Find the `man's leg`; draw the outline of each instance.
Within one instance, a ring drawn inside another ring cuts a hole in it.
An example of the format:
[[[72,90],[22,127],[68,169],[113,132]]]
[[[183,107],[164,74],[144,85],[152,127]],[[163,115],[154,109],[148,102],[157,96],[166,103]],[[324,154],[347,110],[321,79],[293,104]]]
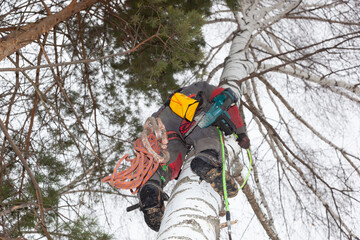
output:
[[[195,152],[195,156],[190,165],[193,172],[195,172],[200,178],[200,179],[210,183],[214,190],[219,193],[219,195],[223,196],[222,166],[221,149],[221,145],[219,133],[216,127],[211,126],[203,129],[202,128],[196,127],[186,140],[188,142],[194,145]],[[232,178],[227,171],[225,175],[226,180],[228,197],[235,197],[238,192],[238,187],[233,177]]]
[[[187,149],[183,142],[179,139],[173,138],[171,140],[169,136],[169,142],[167,148],[170,154],[170,160],[168,165],[162,166],[160,164],[158,169],[152,177],[144,184],[140,190],[138,195],[140,202],[141,210],[144,214],[144,218],[146,223],[151,229],[155,231],[159,231],[160,226],[163,214],[165,209],[164,202],[168,197],[166,193],[162,190],[169,181],[177,177],[180,171]]]
[[[141,210],[144,214],[144,219],[146,223],[152,230],[157,231],[159,230],[162,217],[165,209],[164,204],[164,200],[167,200],[166,196],[163,192],[159,182],[155,180],[150,180],[144,184],[140,190],[138,196],[140,200],[140,206]]]

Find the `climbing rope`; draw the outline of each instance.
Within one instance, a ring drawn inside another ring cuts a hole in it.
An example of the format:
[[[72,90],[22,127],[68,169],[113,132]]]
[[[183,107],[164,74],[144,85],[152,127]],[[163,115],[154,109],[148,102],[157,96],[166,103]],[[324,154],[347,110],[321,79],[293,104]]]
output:
[[[164,164],[168,162],[170,156],[167,150],[167,143],[168,143],[166,130],[164,125],[159,118],[150,117],[146,120],[143,132],[141,133],[141,137],[134,142],[133,146],[136,153],[136,157],[132,159],[129,158],[128,154],[124,155],[118,162],[115,167],[113,173],[109,176],[102,179],[102,182],[109,182],[109,184],[117,188],[124,189],[129,189],[134,194],[138,192],[142,185],[148,181],[158,168],[159,164]],[[124,160],[130,162],[130,166],[124,170],[120,170],[122,166],[121,164]]]
[[[244,181],[240,188],[241,189],[244,187],[248,179],[251,172],[252,166],[252,157],[251,153],[249,149],[247,149],[248,156],[249,160],[249,167],[248,172]]]
[[[240,188],[241,190],[244,187],[248,179],[251,172],[252,166],[252,156],[250,150],[251,149],[247,149],[248,156],[249,160],[249,167],[248,172],[244,181]],[[238,135],[235,133],[232,134],[237,138],[238,138]]]
[[[221,145],[222,157],[222,172],[223,188],[225,205],[226,215],[226,221],[227,223],[229,240],[231,240],[232,239],[231,234],[231,221],[229,207],[227,192],[226,180],[225,163],[225,150],[224,143],[223,139],[222,134],[219,128],[217,128],[218,132],[219,132]],[[249,149],[247,149],[247,151],[249,159],[249,169],[246,177],[243,183],[240,187],[241,190],[245,185],[249,177],[251,171],[252,159],[251,153]],[[237,134],[234,133],[234,135],[237,139],[238,138]]]
[[[223,139],[222,134],[219,128],[217,128],[218,132],[219,132],[221,145],[222,155],[222,172],[223,188],[225,205],[226,215],[226,221],[227,223],[229,240],[231,240],[232,239],[231,234],[231,224],[230,219],[231,221],[230,215],[228,199],[227,192],[226,180],[225,165],[225,151]]]

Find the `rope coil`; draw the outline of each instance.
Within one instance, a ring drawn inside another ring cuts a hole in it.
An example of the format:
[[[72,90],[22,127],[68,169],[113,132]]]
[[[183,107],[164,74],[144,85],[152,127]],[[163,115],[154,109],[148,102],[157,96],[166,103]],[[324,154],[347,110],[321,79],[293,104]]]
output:
[[[129,189],[133,194],[137,193],[141,186],[149,180],[156,171],[160,163],[163,164],[168,163],[170,156],[167,150],[167,145],[168,141],[165,126],[159,118],[150,117],[146,120],[143,132],[141,133],[141,137],[136,140],[133,145],[134,149],[136,152],[136,157],[132,159],[129,158],[128,154],[124,155],[118,162],[115,167],[113,173],[109,176],[102,179],[102,182],[107,182],[114,187],[122,189]],[[124,170],[120,170],[121,164],[124,160],[130,162],[130,166]]]
[[[167,150],[167,144],[168,142],[166,130],[164,125],[161,120],[162,119],[151,117],[149,117],[146,121],[145,123],[144,130],[141,134],[141,140],[147,151],[160,163],[167,163],[169,160],[170,156],[168,151]],[[155,151],[153,149],[149,141],[147,136],[152,133],[153,132],[154,132],[158,142],[159,148],[160,146],[160,151],[163,156],[161,156]]]

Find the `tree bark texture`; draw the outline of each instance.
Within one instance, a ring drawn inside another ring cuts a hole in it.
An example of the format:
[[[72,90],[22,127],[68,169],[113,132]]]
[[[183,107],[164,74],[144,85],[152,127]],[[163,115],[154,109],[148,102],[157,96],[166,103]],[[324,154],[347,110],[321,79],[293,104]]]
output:
[[[199,177],[194,174],[191,169],[190,166],[191,159],[188,159],[184,166],[178,181],[173,190],[170,198],[166,206],[165,212],[157,238],[159,240],[172,239],[211,240],[219,239],[220,232],[219,225],[219,213],[222,205],[220,196],[215,192],[209,184],[203,181],[199,183]]]
[[[242,92],[240,80],[255,71],[256,68],[254,63],[248,60],[246,56],[246,50],[252,35],[253,28],[255,27],[247,25],[244,21],[240,21],[241,24],[244,30],[241,31],[236,34],[232,41],[228,57],[225,59],[225,63],[223,71],[220,80],[220,86],[225,87],[223,88],[229,87],[233,89],[240,97],[242,94]]]

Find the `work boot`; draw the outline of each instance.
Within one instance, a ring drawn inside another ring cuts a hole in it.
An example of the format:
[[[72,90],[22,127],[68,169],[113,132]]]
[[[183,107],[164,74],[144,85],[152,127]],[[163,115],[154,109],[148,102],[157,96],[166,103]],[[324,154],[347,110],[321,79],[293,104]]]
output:
[[[162,191],[160,187],[157,183],[157,181],[152,181],[150,180],[141,188],[139,193],[140,205],[141,210],[144,214],[144,219],[147,225],[153,230],[157,232],[159,231],[160,226],[163,214],[165,209],[164,202],[164,197]]]
[[[199,176],[201,180],[204,180],[212,186],[212,187],[219,195],[224,196],[223,187],[222,171],[222,167],[219,166],[215,163],[208,159],[203,156],[196,156],[192,161],[190,166],[193,172],[194,172]],[[227,190],[227,194],[229,198],[235,197],[238,192],[238,187],[233,177],[227,172],[225,174]]]

